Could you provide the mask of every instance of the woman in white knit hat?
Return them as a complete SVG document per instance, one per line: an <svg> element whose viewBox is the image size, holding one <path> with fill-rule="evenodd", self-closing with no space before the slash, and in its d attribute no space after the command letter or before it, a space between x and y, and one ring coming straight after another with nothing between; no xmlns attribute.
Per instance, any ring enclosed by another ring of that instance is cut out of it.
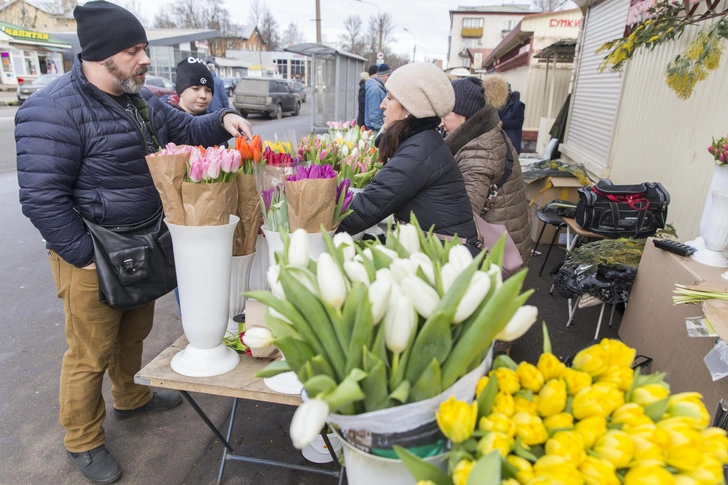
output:
<svg viewBox="0 0 728 485"><path fill-rule="evenodd" d="M410 215L413 211L424 231L434 226L435 233L445 236L458 236L476 254L477 233L462 174L437 130L442 118L451 112L455 101L453 89L445 73L432 63L412 63L395 70L385 84L387 95L381 105L384 115L384 132L379 147L380 160L384 166L366 189L355 197L351 207L354 212L342 222L341 229L351 234L356 234L376 224L392 214L404 221L410 221Z"/></svg>

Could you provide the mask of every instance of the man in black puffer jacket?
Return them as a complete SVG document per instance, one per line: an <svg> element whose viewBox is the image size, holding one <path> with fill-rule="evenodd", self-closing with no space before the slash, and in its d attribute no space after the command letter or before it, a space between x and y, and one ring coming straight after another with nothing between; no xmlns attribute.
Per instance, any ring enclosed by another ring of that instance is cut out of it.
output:
<svg viewBox="0 0 728 485"><path fill-rule="evenodd" d="M94 245L82 222L82 217L99 225L112 227L138 224L153 217L162 206L144 157L170 142L208 146L223 143L232 135L251 134L249 124L232 110L223 110L197 118L168 106L143 87L148 64L146 33L137 19L128 10L104 1L92 1L74 10L82 52L72 70L28 99L16 114L17 169L22 210L45 238L59 298L64 299L65 331L69 348L63 358L60 388L60 423L66 430L65 442L68 458L91 483L111 483L121 477L121 468L106 449L103 425L106 411L101 391L104 373L108 367L116 416L123 418L169 409L181 403L179 393L152 393L148 387L134 384L134 376L141 368L142 342L152 329L154 302L123 312L99 302L98 277L95 270Z"/></svg>

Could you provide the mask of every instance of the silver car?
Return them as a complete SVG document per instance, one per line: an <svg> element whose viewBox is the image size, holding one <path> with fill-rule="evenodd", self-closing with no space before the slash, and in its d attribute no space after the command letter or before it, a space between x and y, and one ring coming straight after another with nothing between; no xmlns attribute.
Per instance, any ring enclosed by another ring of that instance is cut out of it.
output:
<svg viewBox="0 0 728 485"><path fill-rule="evenodd" d="M24 83L18 86L17 91L17 99L22 102L27 99L33 94L61 76L61 74L44 74L30 82Z"/></svg>

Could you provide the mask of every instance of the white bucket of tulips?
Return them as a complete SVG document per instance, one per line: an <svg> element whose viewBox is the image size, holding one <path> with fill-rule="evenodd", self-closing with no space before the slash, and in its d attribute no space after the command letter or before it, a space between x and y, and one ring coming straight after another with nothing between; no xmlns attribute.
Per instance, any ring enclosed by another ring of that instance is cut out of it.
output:
<svg viewBox="0 0 728 485"><path fill-rule="evenodd" d="M372 473L347 473L350 484L377 483L414 483L392 448L399 444L421 457L434 457L445 451L446 439L438 429L435 416L439 404L454 393L472 401L478 379L485 373L493 339L513 339L523 334L536 320L535 307L521 307L533 291L520 293L526 270L502 282L500 266L503 255L502 241L488 254L473 258L469 250L458 242L443 243L432 234L423 234L413 217L413 225L401 225L389 234L386 247L377 242L355 243L348 234L338 234L334 239L325 236L327 250L315 262L308 257L306 232L296 231L287 242L269 281L273 292L252 292L248 295L269 306L264 316L269 329L260 329L245 345L276 345L287 360L273 363L258 374L262 378L293 370L304 385L307 397L294 415L290 432L294 447L303 448L313 441L327 421L344 441L346 464ZM399 466L400 474L382 463Z"/></svg>

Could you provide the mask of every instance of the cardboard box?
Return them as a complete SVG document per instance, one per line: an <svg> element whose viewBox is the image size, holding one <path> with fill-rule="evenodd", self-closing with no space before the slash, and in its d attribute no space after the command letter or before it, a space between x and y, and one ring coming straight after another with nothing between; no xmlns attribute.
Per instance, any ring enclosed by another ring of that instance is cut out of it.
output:
<svg viewBox="0 0 728 485"><path fill-rule="evenodd" d="M619 330L619 335L625 343L637 349L637 353L653 358L649 372L667 372L666 382L670 384L672 393L694 391L702 394L708 411L713 415L720 399L728 399L728 377L714 382L703 360L705 356L714 346L715 338L707 337L688 337L685 318L703 315L701 305L672 305L673 292L676 283L688 286L694 285L703 286L721 284L720 275L725 269L711 267L698 263L690 258L683 257L658 249L648 240L630 296L626 311Z"/></svg>
<svg viewBox="0 0 728 485"><path fill-rule="evenodd" d="M536 215L536 210L543 208L544 205L552 200L561 199L577 203L579 199L577 189L583 186L577 179L571 176L561 177L548 177L526 180L526 195L529 205L529 217L532 240L535 244L543 225ZM549 225L545 230L540 243L550 244L555 232L555 226Z"/></svg>

